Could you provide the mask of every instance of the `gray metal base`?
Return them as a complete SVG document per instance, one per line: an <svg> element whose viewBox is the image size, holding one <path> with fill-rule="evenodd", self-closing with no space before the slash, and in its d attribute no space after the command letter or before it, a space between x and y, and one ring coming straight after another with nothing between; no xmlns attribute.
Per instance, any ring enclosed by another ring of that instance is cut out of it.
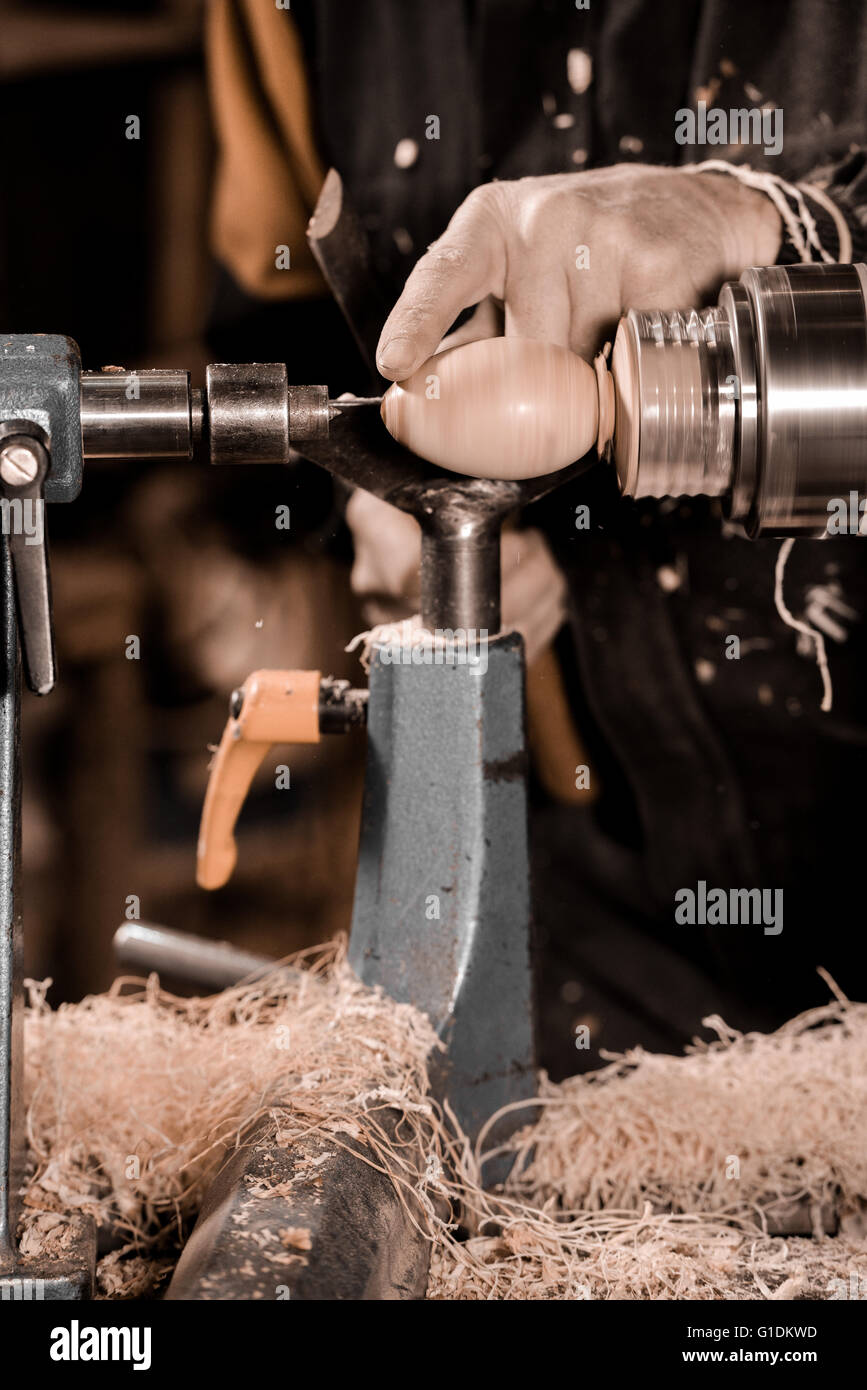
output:
<svg viewBox="0 0 867 1390"><path fill-rule="evenodd" d="M535 1086L530 951L530 895L527 829L523 643L516 634L491 639L481 665L393 664L376 648L370 674L367 774L349 958L362 980L427 1013L448 1050L443 1058L434 1058L434 1083L471 1137L498 1107L533 1095ZM519 1110L501 1127L500 1136L531 1116Z"/></svg>

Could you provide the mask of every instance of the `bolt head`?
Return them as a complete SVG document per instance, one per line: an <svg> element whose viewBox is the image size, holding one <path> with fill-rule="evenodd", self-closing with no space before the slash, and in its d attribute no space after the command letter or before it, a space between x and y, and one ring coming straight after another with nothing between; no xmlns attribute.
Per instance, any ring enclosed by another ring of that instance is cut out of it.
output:
<svg viewBox="0 0 867 1390"><path fill-rule="evenodd" d="M37 475L39 467L39 459L35 450L27 445L15 442L0 449L0 477L10 486L20 486L33 481Z"/></svg>

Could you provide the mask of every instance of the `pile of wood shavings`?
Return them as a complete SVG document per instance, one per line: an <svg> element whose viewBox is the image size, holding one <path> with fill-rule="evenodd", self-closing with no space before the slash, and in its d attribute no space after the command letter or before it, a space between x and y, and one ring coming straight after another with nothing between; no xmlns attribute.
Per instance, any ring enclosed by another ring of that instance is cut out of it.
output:
<svg viewBox="0 0 867 1390"><path fill-rule="evenodd" d="M363 1136L396 1179L402 1199L433 1249L429 1298L673 1298L710 1299L848 1297L850 1285L867 1290L867 1241L859 1210L867 1194L867 1006L841 1001L800 1016L773 1035L738 1035L713 1018L716 1042L696 1045L682 1059L633 1051L597 1072L554 1086L542 1077L539 1120L509 1142L516 1161L504 1190L485 1193L478 1180L484 1134L474 1152L459 1127L428 1098L426 1060L435 1038L424 1016L359 985L337 949L295 963L304 965L203 1001L174 999L151 981L131 995L122 981L110 992L52 1012L35 988L27 1023L30 1144L38 1167L27 1197L33 1243L47 1212L89 1211L118 1247L100 1261L100 1287L105 1298L146 1295L171 1270L215 1169L255 1116L271 1112L280 1145L317 1131L334 1143ZM842 1233L834 1238L775 1238L767 1234L765 1212L779 1200L805 1199L817 1218L828 1202L844 1213ZM396 1108L430 1158L421 1174L393 1149L377 1116ZM268 1099L279 1082L280 1112Z"/></svg>
<svg viewBox="0 0 867 1390"><path fill-rule="evenodd" d="M569 1229L541 1236L533 1226L517 1221L507 1225L503 1237L476 1238L457 1248L435 1248L428 1297L440 1300L666 1300L721 1301L865 1298L867 1287L867 1240L839 1235L819 1242L808 1238L772 1238L745 1224L740 1231L719 1221L691 1219L680 1223L648 1212L644 1218L625 1213L573 1223Z"/></svg>
<svg viewBox="0 0 867 1390"><path fill-rule="evenodd" d="M540 1120L511 1141L517 1159L504 1192L496 1198L467 1192L477 1236L465 1244L436 1250L430 1296L441 1298L686 1298L693 1299L838 1298L867 1295L867 1006L842 1001L805 1013L771 1035L735 1033L716 1017L704 1021L718 1036L712 1044L696 1043L683 1058L632 1051L595 1073L540 1087ZM799 1201L812 1219L814 1238L773 1238L767 1233L767 1218ZM822 1235L821 1213L837 1209L841 1234L831 1238Z"/></svg>
<svg viewBox="0 0 867 1390"><path fill-rule="evenodd" d="M224 1158L258 1117L273 1113L276 1141L285 1146L310 1131L368 1139L375 1151L383 1146L378 1117L391 1105L406 1115L408 1131L422 1133L426 1150L432 1146L426 1061L436 1040L425 1016L359 984L337 945L294 957L291 967L206 999L180 999L162 990L157 981L117 980L111 991L52 1011L44 999L48 985L31 985L25 1029L28 1143L36 1170L25 1197L25 1241L31 1254L37 1254L48 1212L87 1212L117 1247L99 1263L99 1284L105 1297L139 1296L169 1273L191 1229L206 1188Z"/></svg>

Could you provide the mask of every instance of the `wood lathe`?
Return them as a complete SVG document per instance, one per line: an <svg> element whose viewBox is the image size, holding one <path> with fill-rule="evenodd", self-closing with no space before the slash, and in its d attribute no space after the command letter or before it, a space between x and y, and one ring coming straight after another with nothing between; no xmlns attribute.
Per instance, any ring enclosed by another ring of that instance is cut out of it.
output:
<svg viewBox="0 0 867 1390"><path fill-rule="evenodd" d="M495 1109L511 1102L514 1125L534 1086L522 639L500 629L500 531L507 515L578 475L612 451L622 491L631 497L697 494L723 497L729 516L749 534L824 535L830 502L867 491L867 284L864 266L820 265L750 271L723 290L718 307L697 313L631 311L621 322L611 364L588 365L561 348L495 339L438 356L384 396L382 421L379 401L330 401L324 386L291 386L283 364L213 365L200 391L183 371L81 371L77 346L69 339L18 334L0 340L0 478L4 507L0 843L0 1283L24 1277L14 1241L24 1152L21 1092L19 646L30 688L45 695L55 682L45 544L28 546L15 530L13 501L71 501L78 493L85 458L207 458L212 463L290 463L294 451L415 516L422 528L421 623L433 633L469 629L487 634L487 663L385 664L373 648L368 692L337 688L314 673L257 673L235 697L208 794L199 849L199 881L214 888L232 872L232 829L256 766L273 743L366 725L369 753L350 954L361 978L428 1012L444 1044L434 1083L472 1138ZM225 1278L242 1298L246 1273L230 1265L217 1221L178 1270L178 1297L196 1297L201 1281ZM58 1298L88 1296L94 1250L84 1242L62 1269L37 1271ZM315 1246L303 1278L316 1278Z"/></svg>
<svg viewBox="0 0 867 1390"><path fill-rule="evenodd" d="M865 355L865 305L867 270L864 265L813 264L747 270L737 282L724 285L717 306L703 310L629 310L618 326L609 372L604 354L591 366L564 348L522 339L488 338L437 354L385 394L381 411L389 432L419 454L447 468L481 477L528 478L566 465L595 446L600 457L613 457L622 494L634 497L699 495L723 498L727 516L747 535L824 535L832 499L864 496L867 359Z"/></svg>

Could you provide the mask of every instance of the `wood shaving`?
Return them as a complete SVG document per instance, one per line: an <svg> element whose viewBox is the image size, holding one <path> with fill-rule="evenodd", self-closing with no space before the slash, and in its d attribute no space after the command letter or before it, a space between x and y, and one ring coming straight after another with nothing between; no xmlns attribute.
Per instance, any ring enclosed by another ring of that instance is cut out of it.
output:
<svg viewBox="0 0 867 1390"><path fill-rule="evenodd" d="M190 1231L210 1179L253 1122L267 1116L285 1147L317 1137L323 1152L298 1170L307 1182L330 1155L363 1142L375 1165L388 1171L413 1222L433 1251L428 1297L436 1299L773 1299L847 1297L848 1287L867 1287L867 1007L839 996L769 1035L736 1033L719 1018L704 1020L715 1040L694 1043L681 1058L635 1050L607 1059L602 1069L555 1085L540 1077L536 1121L508 1141L512 1175L499 1190L485 1192L478 1178L494 1116L475 1148L428 1092L427 1060L437 1040L423 1015L359 984L337 946L296 958L295 966L204 1000L177 999L150 981L118 981L109 993L51 1011L44 986L33 987L26 1023L28 1131L35 1171L26 1196L25 1241L33 1257L63 1236L63 1213L91 1213L112 1251L99 1262L100 1297L147 1297L159 1292ZM268 1233L275 1263L297 1263L311 1247L310 1231L289 1225ZM815 1237L770 1235L766 1213L798 1202L812 1219ZM293 1185L256 1178L248 1184L249 1202L293 1193ZM834 1209L841 1215L839 1236L822 1235L820 1213ZM399 1143L384 1117L401 1115Z"/></svg>

